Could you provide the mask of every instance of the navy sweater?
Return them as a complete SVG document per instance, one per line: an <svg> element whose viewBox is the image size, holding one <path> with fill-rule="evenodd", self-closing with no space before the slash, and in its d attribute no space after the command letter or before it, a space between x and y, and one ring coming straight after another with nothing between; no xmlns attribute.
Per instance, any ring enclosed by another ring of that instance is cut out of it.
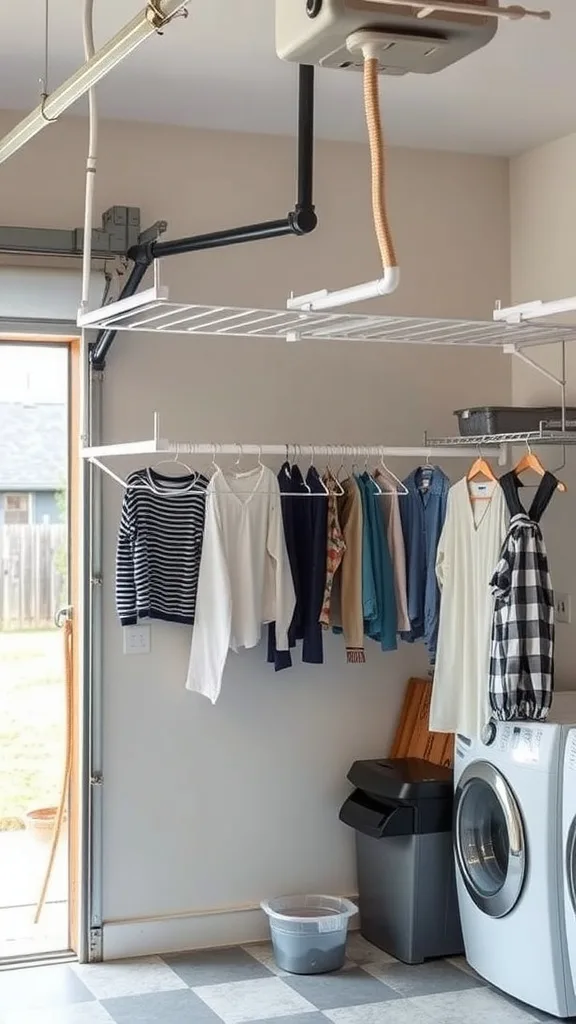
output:
<svg viewBox="0 0 576 1024"><path fill-rule="evenodd" d="M282 509L285 537L296 597L296 605L289 633L290 646L295 647L296 641L302 640L302 661L309 664L323 664L322 629L319 620L323 599L326 575L327 515L327 497L301 497L309 493L299 468L284 462L277 478L282 495ZM268 642L268 662L274 663L276 671L292 666L290 651L276 651L274 623L269 625ZM316 469L310 466L305 482L313 493L324 495L324 490Z"/></svg>

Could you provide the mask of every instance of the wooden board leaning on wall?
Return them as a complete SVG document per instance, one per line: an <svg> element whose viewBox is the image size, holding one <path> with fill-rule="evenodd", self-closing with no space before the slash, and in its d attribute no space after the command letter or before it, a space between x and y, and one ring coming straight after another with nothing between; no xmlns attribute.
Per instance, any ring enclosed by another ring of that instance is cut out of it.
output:
<svg viewBox="0 0 576 1024"><path fill-rule="evenodd" d="M435 764L452 767L454 743L452 734L436 733L430 732L428 727L432 685L431 681L427 679L411 678L407 684L406 692L390 756L395 757L410 757L421 758Z"/></svg>

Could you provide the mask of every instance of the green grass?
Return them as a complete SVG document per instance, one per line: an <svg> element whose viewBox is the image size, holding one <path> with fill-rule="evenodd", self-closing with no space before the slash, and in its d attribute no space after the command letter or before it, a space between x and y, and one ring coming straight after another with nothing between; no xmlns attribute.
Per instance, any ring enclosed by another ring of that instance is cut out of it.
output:
<svg viewBox="0 0 576 1024"><path fill-rule="evenodd" d="M24 814L33 808L55 805L58 801L63 768L65 733L65 700L63 638L61 631L52 630L45 632L0 632L0 830L22 827Z"/></svg>

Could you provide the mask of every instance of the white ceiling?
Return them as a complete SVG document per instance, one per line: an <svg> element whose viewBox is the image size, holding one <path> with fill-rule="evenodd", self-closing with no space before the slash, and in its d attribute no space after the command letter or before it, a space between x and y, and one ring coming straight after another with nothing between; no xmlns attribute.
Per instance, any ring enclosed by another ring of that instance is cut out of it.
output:
<svg viewBox="0 0 576 1024"><path fill-rule="evenodd" d="M381 90L387 137L392 144L510 155L576 130L576 0L547 0L554 16L550 22L531 20L501 24L496 38L486 47L438 75L383 79ZM176 21L163 36L148 41L98 88L103 116L245 131L291 133L295 126L295 68L276 59L274 47L274 0L192 0L189 19ZM0 43L0 107L26 109L36 106L43 63L44 0L29 0L25 3L3 3ZM325 70L318 74L318 136L335 139L359 140L365 138L361 96L361 75ZM51 87L59 83L82 62L81 0L50 0ZM110 36L143 7L143 0L95 0L97 46ZM545 6L546 0L523 0L528 4Z"/></svg>

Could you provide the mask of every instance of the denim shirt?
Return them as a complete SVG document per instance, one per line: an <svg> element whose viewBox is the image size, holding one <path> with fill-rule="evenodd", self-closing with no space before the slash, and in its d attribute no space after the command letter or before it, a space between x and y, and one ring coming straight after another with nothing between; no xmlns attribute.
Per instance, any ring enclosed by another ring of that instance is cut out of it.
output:
<svg viewBox="0 0 576 1024"><path fill-rule="evenodd" d="M393 568L386 533L383 526L379 502L379 493L375 488L373 478L366 472L355 478L361 494L363 504L364 524L368 528L363 537L363 590L364 630L366 635L379 643L383 651L397 650L397 612ZM365 583L366 567L368 563L371 575L373 601L370 608L372 614L366 615Z"/></svg>
<svg viewBox="0 0 576 1024"><path fill-rule="evenodd" d="M371 537L371 519L369 507L370 496L366 489L364 479L357 474L354 474L354 480L359 491L361 499L362 509L362 605L365 635L369 635L369 627L371 623L376 621L378 617L378 608L375 575L374 570Z"/></svg>
<svg viewBox="0 0 576 1024"><path fill-rule="evenodd" d="M400 509L406 554L408 613L411 626L410 632L401 634L403 639L410 642L423 638L433 664L436 652L439 618L440 593L436 577L436 553L446 514L447 500L450 481L439 467L419 467L403 481L409 493L400 499ZM423 486L426 479L430 479L428 487Z"/></svg>

